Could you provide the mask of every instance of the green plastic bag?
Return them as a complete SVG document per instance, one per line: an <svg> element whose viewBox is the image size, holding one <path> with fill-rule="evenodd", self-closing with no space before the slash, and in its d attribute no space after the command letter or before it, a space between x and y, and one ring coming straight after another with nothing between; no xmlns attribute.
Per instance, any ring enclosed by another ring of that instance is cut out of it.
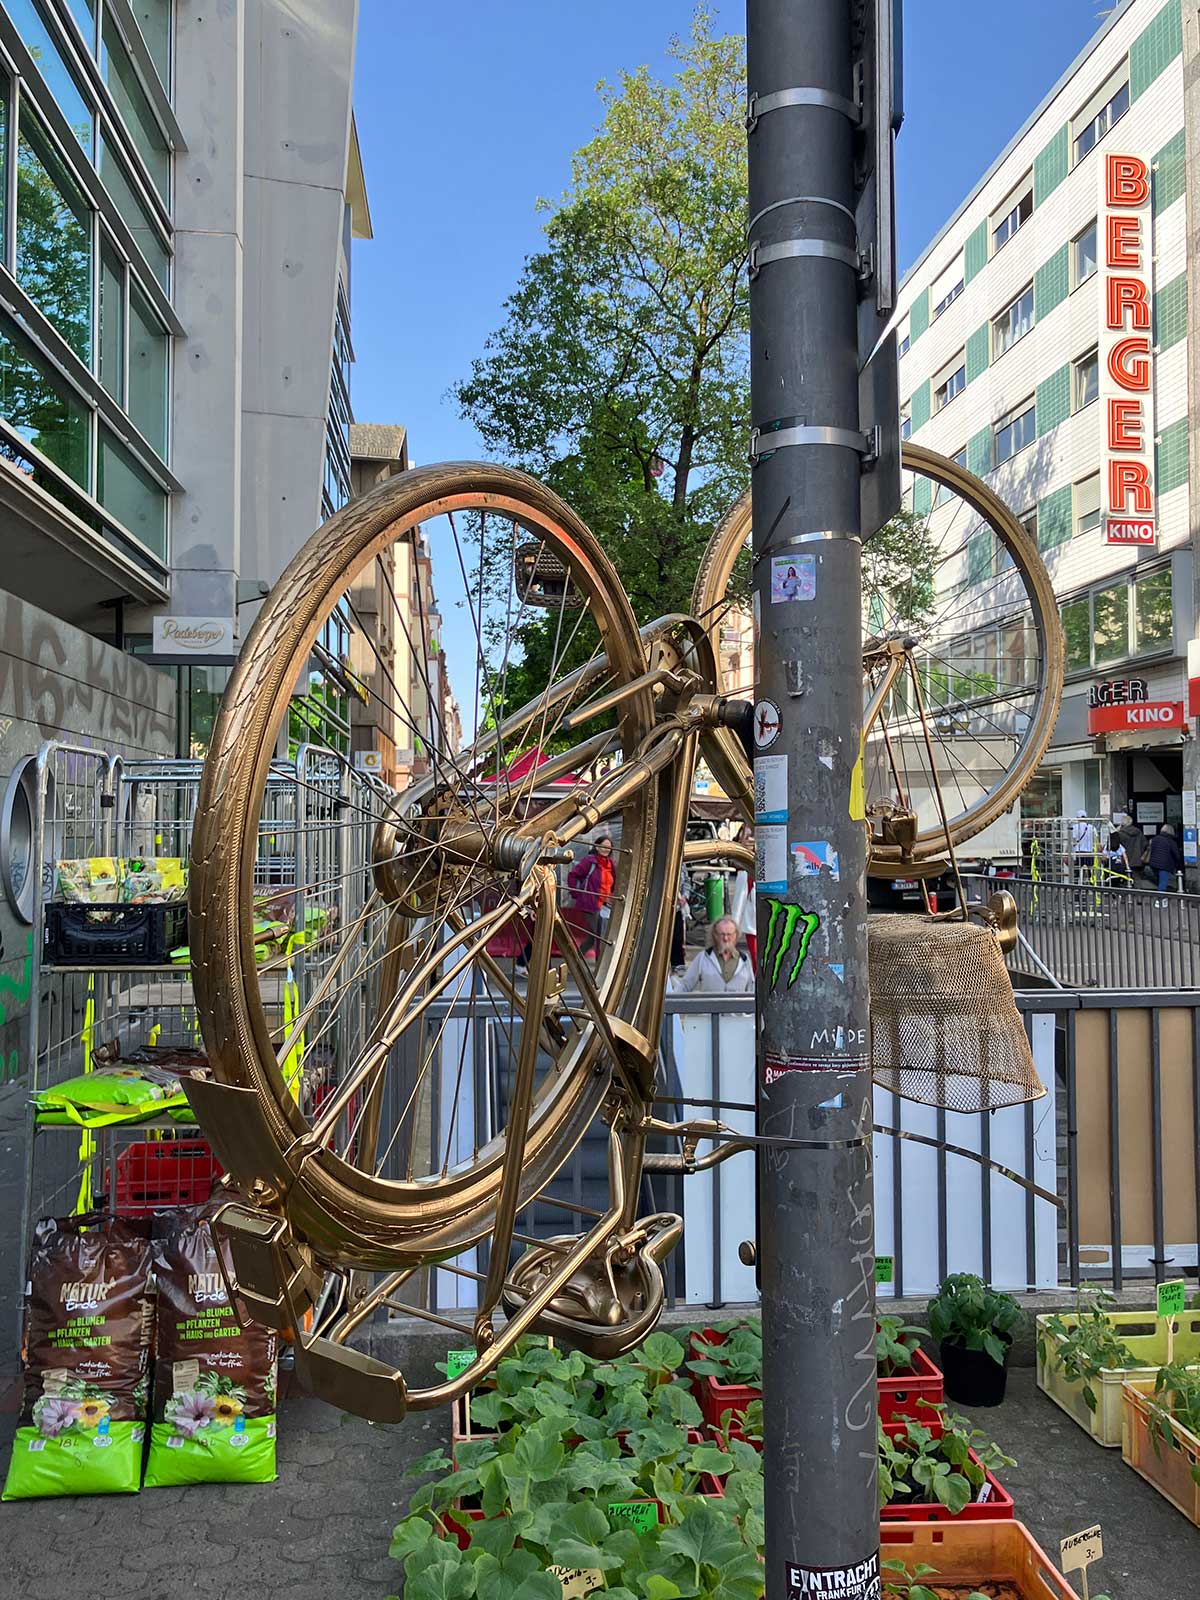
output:
<svg viewBox="0 0 1200 1600"><path fill-rule="evenodd" d="M176 1211L160 1219L155 1255L158 1292L155 1384L146 1487L215 1482L268 1482L276 1479L276 1333L253 1323L240 1324L229 1298L209 1227L210 1207Z"/></svg>
<svg viewBox="0 0 1200 1600"><path fill-rule="evenodd" d="M69 1124L98 1127L135 1123L188 1107L178 1076L150 1065L116 1065L97 1066L93 1071L40 1091L35 1098L39 1124L52 1126Z"/></svg>
<svg viewBox="0 0 1200 1600"><path fill-rule="evenodd" d="M3 1492L3 1500L79 1494L132 1493L139 1488L148 1392L149 1343L153 1320L150 1243L134 1225L115 1219L93 1226L94 1218L39 1222L31 1257L26 1299L24 1402Z"/></svg>

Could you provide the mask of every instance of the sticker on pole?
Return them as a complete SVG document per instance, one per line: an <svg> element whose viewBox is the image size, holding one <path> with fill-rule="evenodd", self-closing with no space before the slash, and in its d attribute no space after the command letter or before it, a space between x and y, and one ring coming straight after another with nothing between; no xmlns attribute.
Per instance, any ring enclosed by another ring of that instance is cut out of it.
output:
<svg viewBox="0 0 1200 1600"><path fill-rule="evenodd" d="M795 878L819 877L840 879L838 853L828 841L801 841L790 844L792 872Z"/></svg>
<svg viewBox="0 0 1200 1600"><path fill-rule="evenodd" d="M788 758L786 754L760 756L753 762L755 822L756 826L787 823Z"/></svg>
<svg viewBox="0 0 1200 1600"><path fill-rule="evenodd" d="M824 1600L881 1600L880 1556L876 1553L869 1558L853 1565L840 1567L815 1567L789 1563L787 1567L787 1600L807 1600L811 1597L820 1597Z"/></svg>
<svg viewBox="0 0 1200 1600"><path fill-rule="evenodd" d="M788 848L786 824L760 825L755 828L755 850L756 854L755 889L757 895L781 895L787 891Z"/></svg>
<svg viewBox="0 0 1200 1600"><path fill-rule="evenodd" d="M816 585L816 568L815 557L811 555L789 556L774 556L771 560L771 605L789 602L815 599Z"/></svg>
<svg viewBox="0 0 1200 1600"><path fill-rule="evenodd" d="M755 703L753 715L753 735L755 747L760 750L770 749L778 740L781 729L780 709L775 702L764 698Z"/></svg>

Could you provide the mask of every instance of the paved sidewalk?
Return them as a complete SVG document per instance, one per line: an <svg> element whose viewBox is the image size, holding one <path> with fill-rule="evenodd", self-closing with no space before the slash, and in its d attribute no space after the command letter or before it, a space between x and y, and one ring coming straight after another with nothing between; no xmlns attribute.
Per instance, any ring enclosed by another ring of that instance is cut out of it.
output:
<svg viewBox="0 0 1200 1600"><path fill-rule="evenodd" d="M1191 1600L1200 1595L1200 1531L1121 1459L1121 1451L1102 1448L1037 1389L1032 1367L1011 1371L1006 1399L1002 1407L969 1412L974 1422L1019 1462L999 1475L1015 1501L1016 1514L1057 1564L1060 1539L1097 1523L1102 1526L1105 1558L1089 1570L1092 1597L1107 1593L1114 1600Z"/></svg>
<svg viewBox="0 0 1200 1600"><path fill-rule="evenodd" d="M401 1568L386 1555L392 1528L405 1509L405 1466L449 1437L449 1412L423 1413L394 1428L368 1425L307 1397L287 1398L281 1407L278 1446L279 1480L273 1484L155 1488L136 1495L14 1502L0 1506L0 1597L39 1600L382 1600L401 1591ZM6 1471L16 1415L0 1416L0 1461Z"/></svg>

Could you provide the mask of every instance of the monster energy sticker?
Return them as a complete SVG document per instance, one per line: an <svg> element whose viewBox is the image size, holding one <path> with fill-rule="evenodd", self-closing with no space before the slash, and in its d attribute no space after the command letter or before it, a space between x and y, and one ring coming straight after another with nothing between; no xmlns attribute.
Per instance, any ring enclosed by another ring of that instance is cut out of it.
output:
<svg viewBox="0 0 1200 1600"><path fill-rule="evenodd" d="M769 915L766 946L762 959L762 971L769 974L769 987L774 988L782 971L787 970L787 987L791 987L800 973L808 954L812 938L820 925L820 918L797 904L788 904L773 898L768 901Z"/></svg>

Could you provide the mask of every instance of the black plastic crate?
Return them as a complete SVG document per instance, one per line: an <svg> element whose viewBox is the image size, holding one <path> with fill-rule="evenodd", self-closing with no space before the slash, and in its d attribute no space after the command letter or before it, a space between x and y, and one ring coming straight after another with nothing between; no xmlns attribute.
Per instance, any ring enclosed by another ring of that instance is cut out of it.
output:
<svg viewBox="0 0 1200 1600"><path fill-rule="evenodd" d="M51 902L45 908L45 961L61 965L157 965L169 963L171 950L187 943L187 903L148 904L72 904Z"/></svg>

